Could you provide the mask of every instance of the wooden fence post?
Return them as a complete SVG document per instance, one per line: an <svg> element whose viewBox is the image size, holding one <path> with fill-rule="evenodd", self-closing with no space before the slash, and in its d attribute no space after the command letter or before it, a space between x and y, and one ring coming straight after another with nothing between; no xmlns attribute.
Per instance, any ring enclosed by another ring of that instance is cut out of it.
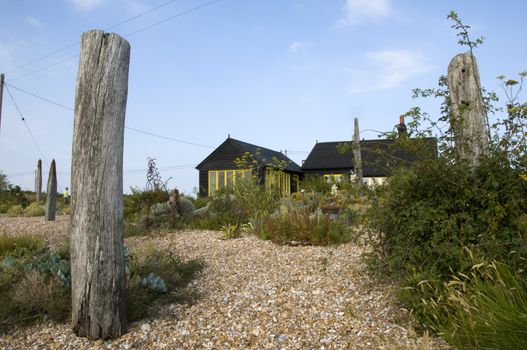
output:
<svg viewBox="0 0 527 350"><path fill-rule="evenodd" d="M451 125L454 135L455 147L458 157L463 160L467 160L473 166L477 165L481 156L489 154L489 139L486 118L486 113L483 103L479 74L476 59L470 52L462 54L456 55L451 61L448 68L448 85L450 93L452 110Z"/></svg>
<svg viewBox="0 0 527 350"><path fill-rule="evenodd" d="M123 235L124 231L123 208L123 151L125 116L127 96L130 47L128 42L115 34L94 30L83 33L81 41L81 51L76 90L72 157L71 236L72 316L72 326L75 334L93 339L107 339L119 337L126 331L126 284Z"/></svg>
<svg viewBox="0 0 527 350"><path fill-rule="evenodd" d="M36 202L40 202L41 198L42 190L42 161L43 160L39 159L37 165L37 173L35 181L35 182Z"/></svg>
<svg viewBox="0 0 527 350"><path fill-rule="evenodd" d="M360 187L363 183L363 179L362 162L361 155L360 136L358 118L354 118L354 134L352 143L353 147L354 162L355 164L354 168L355 176L355 180Z"/></svg>
<svg viewBox="0 0 527 350"><path fill-rule="evenodd" d="M55 221L56 208L57 194L57 185L56 168L56 164L54 158L51 163L48 179L46 196L45 213L45 219L48 221Z"/></svg>

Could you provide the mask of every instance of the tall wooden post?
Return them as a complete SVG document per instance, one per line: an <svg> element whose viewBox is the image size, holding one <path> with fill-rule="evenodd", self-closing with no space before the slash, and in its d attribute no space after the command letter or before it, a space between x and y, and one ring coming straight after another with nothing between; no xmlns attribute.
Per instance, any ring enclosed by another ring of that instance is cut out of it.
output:
<svg viewBox="0 0 527 350"><path fill-rule="evenodd" d="M48 221L55 221L56 208L57 196L57 185L56 166L54 158L51 163L47 186L45 210L45 219Z"/></svg>
<svg viewBox="0 0 527 350"><path fill-rule="evenodd" d="M3 73L1 74L0 75L0 131L1 129L1 121L2 113L3 97L3 93L4 81L5 77Z"/></svg>
<svg viewBox="0 0 527 350"><path fill-rule="evenodd" d="M37 163L37 174L35 182L36 202L40 202L41 198L42 190L42 161L40 158Z"/></svg>
<svg viewBox="0 0 527 350"><path fill-rule="evenodd" d="M130 47L128 42L116 34L93 30L82 34L80 59L76 89L72 158L71 245L72 307L72 326L75 334L93 339L106 339L119 337L126 331L126 289L123 235L124 231L123 210L123 151L125 116L127 96Z"/></svg>
<svg viewBox="0 0 527 350"><path fill-rule="evenodd" d="M354 165L355 179L358 185L363 185L363 179L362 162L361 157L360 136L358 118L354 118L354 133L352 145L353 145Z"/></svg>
<svg viewBox="0 0 527 350"><path fill-rule="evenodd" d="M474 166L478 164L481 156L488 154L489 150L489 139L486 121L486 113L484 109L479 74L476 59L470 52L455 56L451 61L448 68L448 85L450 93L452 110L451 125L454 134L455 148L459 158L468 161Z"/></svg>

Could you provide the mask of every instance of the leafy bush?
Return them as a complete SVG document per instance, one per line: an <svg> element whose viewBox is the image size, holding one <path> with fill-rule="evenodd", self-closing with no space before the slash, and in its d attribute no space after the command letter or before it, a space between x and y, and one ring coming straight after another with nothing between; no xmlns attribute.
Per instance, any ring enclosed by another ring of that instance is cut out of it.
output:
<svg viewBox="0 0 527 350"><path fill-rule="evenodd" d="M24 210L21 205L14 205L9 208L6 213L8 217L15 217L22 216L24 211Z"/></svg>
<svg viewBox="0 0 527 350"><path fill-rule="evenodd" d="M43 216L45 215L45 211L44 206L36 202L34 202L24 209L23 215L27 217L32 217Z"/></svg>
<svg viewBox="0 0 527 350"><path fill-rule="evenodd" d="M69 262L69 246L67 241L54 251L49 251L41 238L33 236L20 236L16 237L0 237L0 333L16 325L29 324L46 316L57 321L65 321L70 313L71 288ZM191 290L182 289L201 272L204 263L196 260L185 262L178 257L168 252L160 252L150 248L145 251L141 251L129 257L127 263L129 293L128 306L130 322L147 315L149 308L155 302L184 302L191 301L198 295Z"/></svg>
<svg viewBox="0 0 527 350"><path fill-rule="evenodd" d="M298 242L303 244L322 245L337 244L349 242L351 238L351 231L344 221L331 219L320 212L311 213L305 209L292 210L282 211L271 216L264 217L254 222L253 223L256 234L262 238L267 239L280 244L294 242Z"/></svg>
<svg viewBox="0 0 527 350"><path fill-rule="evenodd" d="M3 203L0 207L0 212L4 213L11 207L15 205L20 205L23 209L30 203L26 195L19 186L15 186L10 184L7 180L6 176L0 172L0 203Z"/></svg>
<svg viewBox="0 0 527 350"><path fill-rule="evenodd" d="M20 236L16 237L0 237L0 244L0 307L0 331L16 324L26 324L39 319L44 315L56 320L63 320L68 315L69 303L64 303L68 298L69 292L69 264L58 256L47 251L44 241L40 237L30 236ZM48 260L53 257L53 261ZM65 274L68 278L64 279Z"/></svg>
<svg viewBox="0 0 527 350"><path fill-rule="evenodd" d="M207 204L213 199L210 197L199 197L194 200L194 205L196 210L197 209L202 208L207 206Z"/></svg>
<svg viewBox="0 0 527 350"><path fill-rule="evenodd" d="M182 216L186 216L191 215L194 211L194 204L191 199L190 199L186 197L180 197L178 201L178 208Z"/></svg>
<svg viewBox="0 0 527 350"><path fill-rule="evenodd" d="M149 190L144 191L137 188L132 187L131 190L132 194L124 196L124 212L125 220L136 220L139 216L143 215L147 215L149 211L153 204L167 202L169 199L169 195L167 191L161 189Z"/></svg>
<svg viewBox="0 0 527 350"><path fill-rule="evenodd" d="M0 236L0 259L1 259L7 256L22 256L28 254L33 254L44 249L45 247L45 243L42 237L33 235L22 235L13 237L7 236Z"/></svg>
<svg viewBox="0 0 527 350"><path fill-rule="evenodd" d="M217 196L212 199L208 205L208 209L205 215L194 220L190 225L197 228L214 229L220 230L224 226L228 224L238 225L249 221L249 212L242 201L239 197L227 191L221 191Z"/></svg>
<svg viewBox="0 0 527 350"><path fill-rule="evenodd" d="M198 295L190 290L182 291L188 284L200 274L204 266L203 262L199 260L182 261L178 256L166 251L159 251L151 247L147 247L144 251L133 254L129 256L128 309L128 317L129 321L134 321L147 316L149 313L149 307L155 304L163 304L175 302L190 302Z"/></svg>
<svg viewBox="0 0 527 350"><path fill-rule="evenodd" d="M373 203L368 220L370 228L379 234L373 242L375 248L374 252L382 257L391 271L397 271L402 267L412 270L420 271L424 269L444 277L451 275L452 271L466 271L471 265L464 255L462 250L466 247L491 259L497 259L509 262L514 269L527 269L525 258L527 251L527 232L522 226L522 219L527 211L527 182L520 177L521 173L509 167L505 159L495 158L482 160L481 165L472 171L466 164L461 163L453 165L441 158L421 163L411 171L401 171L391 177L386 185L378 189L377 198Z"/></svg>
<svg viewBox="0 0 527 350"><path fill-rule="evenodd" d="M319 175L311 174L307 174L301 182L300 187L304 190L308 192L325 193L329 193L331 190L331 184L325 181L323 177Z"/></svg>

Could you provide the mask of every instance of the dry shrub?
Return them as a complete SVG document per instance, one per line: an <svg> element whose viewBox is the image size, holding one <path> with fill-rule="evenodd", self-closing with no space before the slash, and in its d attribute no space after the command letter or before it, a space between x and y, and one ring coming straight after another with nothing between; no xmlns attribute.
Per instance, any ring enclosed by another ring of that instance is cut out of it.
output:
<svg viewBox="0 0 527 350"><path fill-rule="evenodd" d="M57 283L51 278L47 278L37 271L35 270L31 270L17 283L13 287L11 294L12 300L18 304L23 306L27 311L33 312L44 311L43 309L48 305L52 304L53 296L53 289Z"/></svg>

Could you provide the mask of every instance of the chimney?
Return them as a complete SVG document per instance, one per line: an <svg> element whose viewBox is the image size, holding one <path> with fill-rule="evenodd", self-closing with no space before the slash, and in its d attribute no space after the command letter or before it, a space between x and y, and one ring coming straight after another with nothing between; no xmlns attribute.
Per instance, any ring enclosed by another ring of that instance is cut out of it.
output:
<svg viewBox="0 0 527 350"><path fill-rule="evenodd" d="M400 122L397 126L396 125L399 136L403 136L404 134L406 137L407 129L404 119L404 115L401 115L400 118Z"/></svg>

